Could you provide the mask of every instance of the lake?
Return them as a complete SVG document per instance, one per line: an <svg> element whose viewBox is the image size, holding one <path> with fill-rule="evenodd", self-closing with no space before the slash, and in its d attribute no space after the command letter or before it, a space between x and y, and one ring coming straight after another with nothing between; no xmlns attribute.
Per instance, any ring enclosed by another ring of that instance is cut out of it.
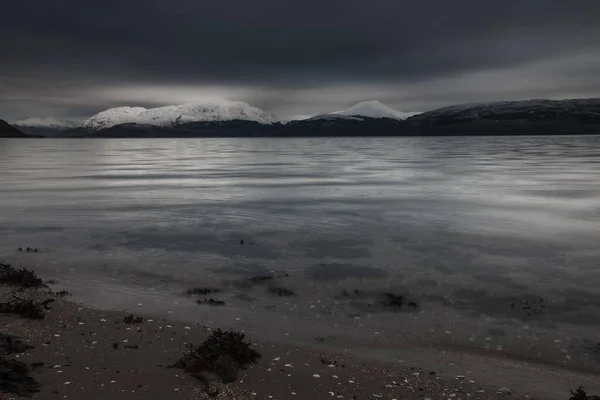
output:
<svg viewBox="0 0 600 400"><path fill-rule="evenodd" d="M327 335L340 338L340 346L360 342L367 345L374 336L391 347L398 340L438 343L524 355L582 367L598 368L600 345L595 349L600 327L600 137L536 137L489 137L262 139L174 139L128 140L90 139L0 140L0 260L37 269L46 278L55 279L83 303L106 308L146 309L209 325L222 324L300 341ZM193 286L220 287L227 305L218 309L196 304L181 293ZM388 310L380 304L383 292L401 294L419 306L415 309ZM278 297L266 290L271 284L293 289L297 296ZM254 284L248 279L256 275L275 276L274 283ZM41 250L35 254L17 251L28 246Z"/></svg>

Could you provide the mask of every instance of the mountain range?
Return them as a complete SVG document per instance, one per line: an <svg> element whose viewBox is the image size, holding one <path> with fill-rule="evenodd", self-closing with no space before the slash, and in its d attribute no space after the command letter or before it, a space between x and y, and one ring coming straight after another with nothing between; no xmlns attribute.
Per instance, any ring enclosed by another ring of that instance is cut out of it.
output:
<svg viewBox="0 0 600 400"><path fill-rule="evenodd" d="M5 121L0 119L0 138L23 138L34 137L36 136L28 135L26 134L17 129L9 124Z"/></svg>
<svg viewBox="0 0 600 400"><path fill-rule="evenodd" d="M600 134L600 99L574 99L561 101L547 100L508 101L467 104L445 107L422 113L406 113L395 110L375 100L361 102L345 110L284 121L279 120L273 115L242 102L212 102L169 106L149 109L141 107L122 107L109 109L95 115L78 125L50 118L17 121L15 130L31 134L62 137L254 137L319 136L409 136L432 135L546 135L569 134Z"/></svg>

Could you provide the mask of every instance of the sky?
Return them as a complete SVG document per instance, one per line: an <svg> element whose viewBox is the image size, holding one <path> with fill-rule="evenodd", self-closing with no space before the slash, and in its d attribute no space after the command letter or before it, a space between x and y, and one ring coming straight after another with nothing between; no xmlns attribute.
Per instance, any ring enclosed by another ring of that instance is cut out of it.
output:
<svg viewBox="0 0 600 400"><path fill-rule="evenodd" d="M376 99L400 111L425 111L447 105L471 102L541 98L600 97L600 1L596 0L422 0L418 1L392 0L210 0L20 0L3 3L0 27L0 119L14 120L32 117L62 117L81 120L107 108L126 105L150 107L213 100L241 100L282 117L330 112L348 107L360 101Z"/></svg>

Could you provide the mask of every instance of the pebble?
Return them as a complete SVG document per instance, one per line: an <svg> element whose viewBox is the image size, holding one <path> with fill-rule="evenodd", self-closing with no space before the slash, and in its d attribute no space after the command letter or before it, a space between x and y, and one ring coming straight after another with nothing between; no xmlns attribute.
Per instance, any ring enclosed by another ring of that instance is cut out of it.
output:
<svg viewBox="0 0 600 400"><path fill-rule="evenodd" d="M500 388L498 391L499 394L509 395L512 394L512 390L511 389L507 387L502 387L504 388Z"/></svg>
<svg viewBox="0 0 600 400"><path fill-rule="evenodd" d="M466 378L465 377L464 375L458 375L457 378L458 379L462 380Z"/></svg>
<svg viewBox="0 0 600 400"><path fill-rule="evenodd" d="M313 377L316 378L320 378L320 375L318 374L314 374Z"/></svg>

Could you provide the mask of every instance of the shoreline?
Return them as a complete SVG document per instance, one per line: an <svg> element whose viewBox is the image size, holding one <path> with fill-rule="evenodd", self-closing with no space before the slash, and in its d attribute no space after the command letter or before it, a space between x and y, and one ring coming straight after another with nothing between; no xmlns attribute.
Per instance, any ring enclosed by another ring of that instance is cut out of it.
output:
<svg viewBox="0 0 600 400"><path fill-rule="evenodd" d="M287 343L263 340L259 337L248 337L262 356L258 363L241 372L239 379L228 385L219 385L220 393L216 398L231 399L343 398L426 399L455 398L486 399L509 396L500 392L510 388L510 398L568 399L570 390L581 386L593 393L598 391L597 377L567 368L521 361L504 355L499 357L446 347L434 348L416 347L411 349L418 362L392 361L394 349L354 348L350 351L330 346ZM45 363L31 374L41 385L41 391L32 398L69 398L104 399L109 396L115 399L167 399L174 398L197 399L207 398L199 381L181 370L166 367L175 363L186 350L186 343L200 344L217 326L192 325L170 319L146 317L140 324L123 324L123 318L131 313L120 311L110 311L84 307L70 300L48 295L46 291L0 286L0 301L5 301L15 293L41 300L50 297L55 298L43 320L28 320L12 315L0 314L2 333L13 335L34 348L14 356L17 360L27 363ZM528 390L521 389L529 383L533 386Z"/></svg>

